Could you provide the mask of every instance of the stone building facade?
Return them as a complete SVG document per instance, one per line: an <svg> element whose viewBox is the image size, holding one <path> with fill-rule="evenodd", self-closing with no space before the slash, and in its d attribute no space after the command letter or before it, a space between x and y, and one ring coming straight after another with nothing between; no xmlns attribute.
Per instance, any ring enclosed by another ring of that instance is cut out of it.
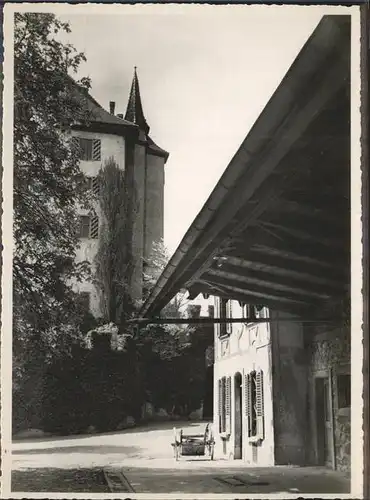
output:
<svg viewBox="0 0 370 500"><path fill-rule="evenodd" d="M130 187L133 203L131 214L132 220L132 250L134 261L134 268L131 286L131 295L134 300L140 301L143 293L143 269L152 252L153 244L163 240L164 167L169 154L153 142L149 135L150 129L143 112L138 78L135 70L125 116L115 113L115 103L110 101L110 112L105 111L90 95L87 99L91 119L88 126L75 125L72 134L76 145L80 146L81 154L80 168L89 180L89 185L93 191L98 189L96 178L100 169L108 159L113 158L119 168L125 172L125 181ZM98 203L93 214L80 210L80 244L76 256L77 261L87 261L94 265L94 259L98 249L101 226L101 216ZM97 290L89 280L76 285L86 306L95 317L101 316L100 298Z"/></svg>
<svg viewBox="0 0 370 500"><path fill-rule="evenodd" d="M230 162L199 213L185 235L141 310L142 317L158 314L179 289L187 289L191 300L202 294L215 297L215 316L226 320L215 327L214 398L214 429L216 441L215 457L239 459L254 465L321 465L345 471L350 467L351 378L350 373L350 320L349 293L351 286L351 194L350 102L351 19L345 16L324 16L298 55ZM254 309L266 317L258 318L250 314Z"/></svg>
<svg viewBox="0 0 370 500"><path fill-rule="evenodd" d="M271 331L268 323L257 323L250 322L243 324L216 324L214 336L214 416L215 458L241 459L250 465L269 466L274 464L274 437L272 393ZM248 315L247 306L234 300L227 300L215 297L215 317L241 317ZM260 317L268 316L269 312L266 308L262 308L256 315Z"/></svg>
<svg viewBox="0 0 370 500"><path fill-rule="evenodd" d="M233 318L250 317L251 311L255 310L257 319L269 318L271 322L259 322L233 323L215 326L214 395L214 430L216 441L215 458L241 459L249 465L261 466L282 465L322 465L342 471L350 470L350 331L344 327L335 329L304 325L292 315L271 311L264 307L257 309L234 300L215 297L215 310L218 318Z"/></svg>
<svg viewBox="0 0 370 500"><path fill-rule="evenodd" d="M342 471L347 471L350 467L351 441L351 377L350 328L343 327L335 329L311 329L308 344L309 368L308 374L309 386L308 400L309 404L309 423L311 430L310 455L308 459L312 464L319 463L324 464ZM324 411L320 408L322 402ZM324 420L325 426L321 426Z"/></svg>

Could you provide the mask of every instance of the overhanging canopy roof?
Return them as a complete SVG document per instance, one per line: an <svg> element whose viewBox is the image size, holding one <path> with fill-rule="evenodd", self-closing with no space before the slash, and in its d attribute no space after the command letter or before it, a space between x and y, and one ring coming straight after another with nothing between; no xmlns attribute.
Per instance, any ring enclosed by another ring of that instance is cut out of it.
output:
<svg viewBox="0 0 370 500"><path fill-rule="evenodd" d="M339 301L347 291L349 283L350 204L350 16L325 16L302 50L230 163L200 212L190 227L141 310L141 316L156 315L181 288L188 288L191 298L201 293L235 298L251 304L264 304L273 309L301 314L318 309L324 304Z"/></svg>

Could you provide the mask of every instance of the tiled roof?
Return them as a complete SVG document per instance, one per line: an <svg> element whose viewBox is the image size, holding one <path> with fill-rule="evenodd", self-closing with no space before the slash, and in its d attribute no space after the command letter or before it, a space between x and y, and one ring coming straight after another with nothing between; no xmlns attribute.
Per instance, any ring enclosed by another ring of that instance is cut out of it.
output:
<svg viewBox="0 0 370 500"><path fill-rule="evenodd" d="M88 110L92 112L92 121L103 123L121 125L129 126L134 127L134 123L122 118L120 118L112 114L107 111L89 94L87 99L88 105Z"/></svg>
<svg viewBox="0 0 370 500"><path fill-rule="evenodd" d="M120 133L125 129L129 128L135 131L141 129L143 135L142 140L150 152L155 155L160 156L167 160L169 153L160 147L147 135L149 131L149 127L146 122L143 114L137 77L136 70L135 73L126 114L125 119L121 118L112 114L107 111L87 92L83 89L74 81L73 81L76 94L81 101L82 107L87 114L90 126L99 126L99 129L104 130L105 127L114 133ZM84 125L74 125L78 128Z"/></svg>
<svg viewBox="0 0 370 500"><path fill-rule="evenodd" d="M126 128L128 127L134 129L138 128L135 124L112 114L107 111L83 88L74 80L70 77L71 88L70 86L71 91L79 101L82 109L80 118L83 123L86 119L91 125L95 124L101 127L105 125L119 129L123 127Z"/></svg>

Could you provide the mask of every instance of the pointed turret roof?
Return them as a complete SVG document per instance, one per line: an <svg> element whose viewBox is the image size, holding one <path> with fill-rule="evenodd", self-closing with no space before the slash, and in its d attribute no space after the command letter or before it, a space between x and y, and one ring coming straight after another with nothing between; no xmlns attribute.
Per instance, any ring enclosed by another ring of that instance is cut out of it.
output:
<svg viewBox="0 0 370 500"><path fill-rule="evenodd" d="M134 68L134 73L129 99L125 116L125 120L126 120L137 125L148 135L150 128L146 121L143 111L140 93L139 84L137 73L137 67Z"/></svg>

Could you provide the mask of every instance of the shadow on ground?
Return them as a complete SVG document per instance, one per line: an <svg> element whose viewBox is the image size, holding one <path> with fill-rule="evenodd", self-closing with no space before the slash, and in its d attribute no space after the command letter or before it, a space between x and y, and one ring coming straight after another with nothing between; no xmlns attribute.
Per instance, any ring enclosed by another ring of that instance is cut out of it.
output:
<svg viewBox="0 0 370 500"><path fill-rule="evenodd" d="M136 456L140 453L141 449L140 447L132 446L123 446L101 445L92 446L92 445L81 445L77 446L70 446L46 448L35 448L18 450L14 450L11 455L28 455L49 454L51 455L65 453L65 454L78 453L99 453L120 454L128 457L132 456Z"/></svg>
<svg viewBox="0 0 370 500"><path fill-rule="evenodd" d="M14 435L12 439L13 443L23 443L21 442L29 443L38 443L41 441L46 442L71 440L90 439L95 436L108 436L137 433L145 433L155 431L162 431L171 430L175 427L177 428L198 426L204 424L205 427L209 421L201 420L199 421L170 420L166 421L140 423L133 427L118 431L103 432L75 434L66 435L50 434L41 435L39 436L25 437Z"/></svg>
<svg viewBox="0 0 370 500"><path fill-rule="evenodd" d="M45 468L36 470L32 469L12 472L11 485L11 491L24 493L35 492L60 493L108 493L109 489L105 480L102 469L68 469Z"/></svg>

